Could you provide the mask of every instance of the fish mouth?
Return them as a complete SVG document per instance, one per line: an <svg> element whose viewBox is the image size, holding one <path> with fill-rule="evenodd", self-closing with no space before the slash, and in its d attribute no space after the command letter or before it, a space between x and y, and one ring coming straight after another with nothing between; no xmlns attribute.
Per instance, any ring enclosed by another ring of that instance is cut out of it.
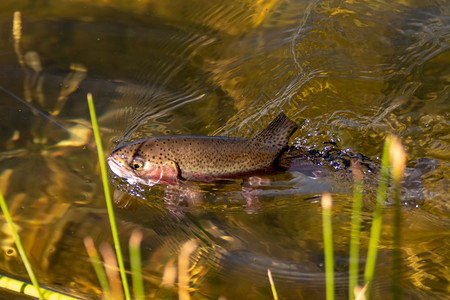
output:
<svg viewBox="0 0 450 300"><path fill-rule="evenodd" d="M152 186L159 183L161 179L161 176L158 180L154 181L149 179L147 180L140 178L133 173L133 171L127 169L113 157L107 157L107 162L112 172L116 175L126 180L129 184L133 185L137 183L141 183L150 186Z"/></svg>
<svg viewBox="0 0 450 300"><path fill-rule="evenodd" d="M118 176L124 178L129 178L131 177L129 173L123 170L124 169L123 166L112 157L108 157L107 160L107 162L112 172Z"/></svg>

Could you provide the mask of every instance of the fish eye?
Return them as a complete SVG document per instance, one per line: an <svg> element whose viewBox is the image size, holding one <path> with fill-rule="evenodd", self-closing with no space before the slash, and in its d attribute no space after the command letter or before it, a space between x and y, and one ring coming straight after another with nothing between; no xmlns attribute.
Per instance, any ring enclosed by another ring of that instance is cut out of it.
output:
<svg viewBox="0 0 450 300"><path fill-rule="evenodd" d="M130 165L133 169L138 170L142 169L142 168L144 165L144 160L140 158L134 158L132 161L131 165Z"/></svg>

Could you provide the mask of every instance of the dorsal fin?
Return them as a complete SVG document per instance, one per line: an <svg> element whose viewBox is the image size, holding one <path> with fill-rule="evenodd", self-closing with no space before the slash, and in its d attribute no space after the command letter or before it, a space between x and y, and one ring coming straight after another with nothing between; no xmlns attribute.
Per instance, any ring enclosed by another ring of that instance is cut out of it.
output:
<svg viewBox="0 0 450 300"><path fill-rule="evenodd" d="M267 127L258 134L251 139L251 141L262 143L267 145L271 145L279 149L285 147L288 143L290 137L293 133L298 127L296 123L289 118L281 111L276 118L269 123Z"/></svg>

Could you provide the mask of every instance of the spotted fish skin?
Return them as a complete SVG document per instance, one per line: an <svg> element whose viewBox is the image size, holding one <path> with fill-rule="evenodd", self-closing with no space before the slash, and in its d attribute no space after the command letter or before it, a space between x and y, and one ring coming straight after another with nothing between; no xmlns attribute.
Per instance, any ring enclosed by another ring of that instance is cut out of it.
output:
<svg viewBox="0 0 450 300"><path fill-rule="evenodd" d="M156 137L129 143L114 149L108 159L108 163L112 171L117 175L126 179L131 183L140 183L148 185L161 184L177 184L180 180L201 181L206 182L244 177L256 173L266 172L278 169L277 160L288 148L288 142L290 137L297 128L297 124L288 118L282 111L266 128L254 137L249 139L243 138L220 137L212 136L178 136Z"/></svg>

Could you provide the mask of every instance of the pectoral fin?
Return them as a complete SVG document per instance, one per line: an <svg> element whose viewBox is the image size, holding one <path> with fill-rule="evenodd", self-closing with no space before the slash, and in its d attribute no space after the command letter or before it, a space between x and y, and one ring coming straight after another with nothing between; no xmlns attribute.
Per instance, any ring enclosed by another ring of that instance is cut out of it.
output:
<svg viewBox="0 0 450 300"><path fill-rule="evenodd" d="M168 185L165 190L164 197L164 201L165 205L171 216L178 220L183 219L185 214L190 208L195 206L201 203L203 198L202 194L198 187L194 185L187 184L183 182L177 185Z"/></svg>

